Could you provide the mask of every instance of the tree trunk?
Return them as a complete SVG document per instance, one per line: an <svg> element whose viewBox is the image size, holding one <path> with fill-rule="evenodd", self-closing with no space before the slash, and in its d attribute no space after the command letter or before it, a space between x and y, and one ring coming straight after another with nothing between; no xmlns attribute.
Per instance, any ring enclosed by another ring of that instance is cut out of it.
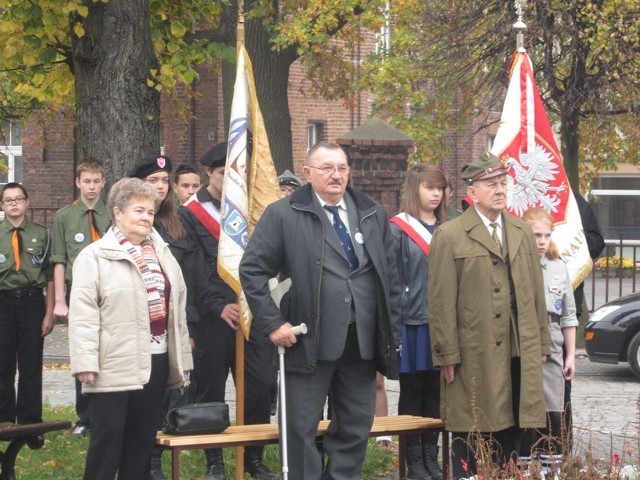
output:
<svg viewBox="0 0 640 480"><path fill-rule="evenodd" d="M148 0L128 0L124 1L96 2L85 1L90 13L83 21L85 35L73 41L73 66L76 84L78 134L76 147L79 158L94 157L104 161L109 184L121 179L138 160L146 155L159 153L160 141L160 93L147 85L151 69L158 68L158 62L151 42Z"/></svg>
<svg viewBox="0 0 640 480"><path fill-rule="evenodd" d="M578 109L572 110L568 109L561 114L560 122L561 150L563 158L563 162L566 173L572 189L579 191L579 172L578 168L579 160L579 122L580 118Z"/></svg>
<svg viewBox="0 0 640 480"><path fill-rule="evenodd" d="M286 169L293 170L292 136L291 127L291 115L288 102L289 74L290 65L296 60L295 49L289 48L279 51L272 50L269 33L265 31L262 19L250 19L246 24L245 45L252 62L257 95L269 140L270 147L277 173L281 173Z"/></svg>

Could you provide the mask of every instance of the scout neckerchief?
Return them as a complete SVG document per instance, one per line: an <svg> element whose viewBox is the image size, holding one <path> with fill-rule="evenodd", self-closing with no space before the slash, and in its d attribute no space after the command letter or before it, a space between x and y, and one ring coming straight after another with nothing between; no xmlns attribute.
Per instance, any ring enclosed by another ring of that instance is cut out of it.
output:
<svg viewBox="0 0 640 480"><path fill-rule="evenodd" d="M95 216L95 210L87 208L87 213L89 220L91 232L92 242L96 241L102 237L102 235L97 225L97 222ZM77 205L79 200L75 200L72 205Z"/></svg>
<svg viewBox="0 0 640 480"><path fill-rule="evenodd" d="M428 257L429 246L432 236L430 232L416 219L405 212L402 212L391 218L390 221L395 224L415 242Z"/></svg>
<svg viewBox="0 0 640 480"><path fill-rule="evenodd" d="M13 254L14 254L15 270L19 271L21 267L21 257L20 257L22 249L22 244L20 232L20 226L12 228L12 236L11 243Z"/></svg>
<svg viewBox="0 0 640 480"><path fill-rule="evenodd" d="M183 206L191 211L194 215L217 241L219 240L220 232L220 227L219 218L214 218L211 214L197 199L194 194Z"/></svg>

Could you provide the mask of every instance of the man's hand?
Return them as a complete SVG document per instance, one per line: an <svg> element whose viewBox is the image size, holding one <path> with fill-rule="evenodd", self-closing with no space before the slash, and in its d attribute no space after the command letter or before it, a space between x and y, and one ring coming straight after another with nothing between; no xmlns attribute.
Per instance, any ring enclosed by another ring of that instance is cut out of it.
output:
<svg viewBox="0 0 640 480"><path fill-rule="evenodd" d="M288 322L287 322L269 334L269 338L274 345L279 346L290 347L297 342L296 336L292 331L292 325Z"/></svg>
<svg viewBox="0 0 640 480"><path fill-rule="evenodd" d="M221 314L221 319L227 323L234 331L235 329L236 331L240 316L239 308L237 304L233 303L234 304L229 304L225 305Z"/></svg>
<svg viewBox="0 0 640 480"><path fill-rule="evenodd" d="M54 318L66 319L68 317L69 311L68 307L64 299L60 302L56 301L54 306L54 310L53 312Z"/></svg>
<svg viewBox="0 0 640 480"><path fill-rule="evenodd" d="M575 374L575 357L571 355L568 355L564 362L564 366L563 370L564 376L566 380L572 380Z"/></svg>
<svg viewBox="0 0 640 480"><path fill-rule="evenodd" d="M442 375L446 383L451 383L454 381L455 375L454 371L455 369L455 365L442 365L444 366L440 366L441 371L441 375Z"/></svg>
<svg viewBox="0 0 640 480"><path fill-rule="evenodd" d="M54 319L52 315L45 315L45 316L42 322L41 329L41 337L43 338L50 334L53 330L54 326Z"/></svg>
<svg viewBox="0 0 640 480"><path fill-rule="evenodd" d="M89 385L94 385L95 383L96 372L79 372L76 376L76 377L81 383L85 383Z"/></svg>

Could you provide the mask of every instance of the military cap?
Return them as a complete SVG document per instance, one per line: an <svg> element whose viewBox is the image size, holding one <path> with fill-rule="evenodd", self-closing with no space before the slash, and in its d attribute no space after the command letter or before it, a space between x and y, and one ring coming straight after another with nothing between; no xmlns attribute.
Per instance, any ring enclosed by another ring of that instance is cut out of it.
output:
<svg viewBox="0 0 640 480"><path fill-rule="evenodd" d="M128 172L128 177L133 177L143 179L152 174L160 171L164 171L168 173L172 172L172 164L169 157L162 155L151 155L143 158Z"/></svg>
<svg viewBox="0 0 640 480"><path fill-rule="evenodd" d="M463 167L461 171L461 178L465 180L470 184L478 180L482 180L492 178L500 175L504 175L508 173L509 167L502 162L499 158L489 152L487 152Z"/></svg>
<svg viewBox="0 0 640 480"><path fill-rule="evenodd" d="M228 146L227 142L223 142L216 145L207 151L200 159L200 163L206 166L214 168L226 165L227 150Z"/></svg>
<svg viewBox="0 0 640 480"><path fill-rule="evenodd" d="M278 177L278 182L280 186L286 185L290 185L296 187L301 187L302 183L299 178L292 173L292 172L287 169Z"/></svg>

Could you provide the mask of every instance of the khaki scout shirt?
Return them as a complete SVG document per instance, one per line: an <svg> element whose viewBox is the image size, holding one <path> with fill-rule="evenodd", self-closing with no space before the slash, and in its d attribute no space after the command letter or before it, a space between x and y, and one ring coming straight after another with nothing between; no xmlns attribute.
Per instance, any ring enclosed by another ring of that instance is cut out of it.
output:
<svg viewBox="0 0 640 480"><path fill-rule="evenodd" d="M65 282L71 283L73 263L82 249L92 243L91 226L88 207L79 199L78 200L60 209L54 217L53 238L51 260L52 264L64 263L66 268L65 273ZM103 201L99 200L93 208L95 220L101 235L105 233L111 222L111 218Z"/></svg>
<svg viewBox="0 0 640 480"><path fill-rule="evenodd" d="M0 226L0 290L14 290L32 287L45 287L48 281L53 280L53 271L50 262L50 237L47 228L42 225L32 222L26 217L20 226L21 244L21 271L15 272L15 259L12 246L13 226L10 222L5 220Z"/></svg>

